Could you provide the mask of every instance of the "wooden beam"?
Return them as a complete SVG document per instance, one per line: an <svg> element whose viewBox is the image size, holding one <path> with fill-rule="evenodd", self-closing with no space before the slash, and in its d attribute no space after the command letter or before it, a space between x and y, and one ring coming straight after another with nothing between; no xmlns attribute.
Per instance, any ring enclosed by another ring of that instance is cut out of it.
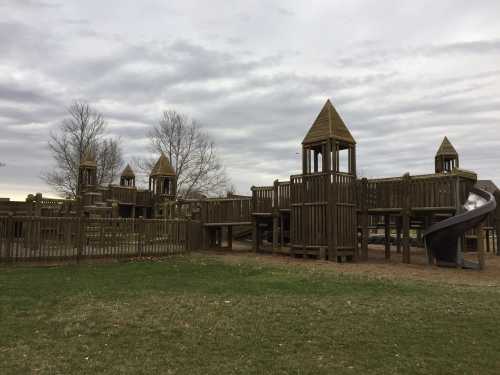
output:
<svg viewBox="0 0 500 375"><path fill-rule="evenodd" d="M384 215L384 235L385 255L385 259L390 259L391 255L390 242L390 216L388 215Z"/></svg>
<svg viewBox="0 0 500 375"><path fill-rule="evenodd" d="M477 228L477 255L478 259L479 269L482 270L485 268L485 264L484 243L484 235L483 224L481 223Z"/></svg>
<svg viewBox="0 0 500 375"><path fill-rule="evenodd" d="M409 193L409 188L411 181L410 175L406 173L403 177L403 192L404 196L403 201L405 207L402 212L402 220L403 242L403 263L410 263L410 221L411 203Z"/></svg>
<svg viewBox="0 0 500 375"><path fill-rule="evenodd" d="M361 216L362 234L361 251L361 255L362 259L367 260L368 258L368 243L369 231L368 229L369 219L367 207L367 178L363 178L361 184L362 182L361 190L362 188L361 201Z"/></svg>
<svg viewBox="0 0 500 375"><path fill-rule="evenodd" d="M402 223L402 219L399 215L397 218L396 216L396 251L399 255L401 252L401 241Z"/></svg>
<svg viewBox="0 0 500 375"><path fill-rule="evenodd" d="M227 237L228 249L231 250L233 249L233 227L231 226L227 226Z"/></svg>

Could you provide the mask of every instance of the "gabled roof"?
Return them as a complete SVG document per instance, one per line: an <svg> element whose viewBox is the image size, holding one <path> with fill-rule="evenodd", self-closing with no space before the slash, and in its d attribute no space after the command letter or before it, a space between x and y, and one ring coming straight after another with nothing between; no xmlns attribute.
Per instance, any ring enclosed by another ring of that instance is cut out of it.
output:
<svg viewBox="0 0 500 375"><path fill-rule="evenodd" d="M458 156L457 152L451 143L446 136L445 136L436 154L436 156Z"/></svg>
<svg viewBox="0 0 500 375"><path fill-rule="evenodd" d="M151 174L149 175L154 176L174 176L176 175L175 171L170 163L170 162L163 152L162 152L159 159L158 160L153 168Z"/></svg>
<svg viewBox="0 0 500 375"><path fill-rule="evenodd" d="M340 116L335 109L329 99L328 99L309 130L302 143L305 144L329 139L330 138L334 138L354 144L356 143L353 137Z"/></svg>
<svg viewBox="0 0 500 375"><path fill-rule="evenodd" d="M127 165L123 171L121 175L122 177L126 177L131 178L135 177L135 175L132 169L128 163Z"/></svg>
<svg viewBox="0 0 500 375"><path fill-rule="evenodd" d="M93 152L86 152L84 156L81 160L80 162L80 166L95 167L97 167L97 164L95 158L92 153Z"/></svg>

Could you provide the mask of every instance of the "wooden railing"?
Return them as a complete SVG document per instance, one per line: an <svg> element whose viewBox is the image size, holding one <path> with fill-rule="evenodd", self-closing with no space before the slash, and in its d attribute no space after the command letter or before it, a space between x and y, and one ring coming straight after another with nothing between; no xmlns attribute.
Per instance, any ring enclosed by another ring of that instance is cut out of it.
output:
<svg viewBox="0 0 500 375"><path fill-rule="evenodd" d="M109 187L110 195L109 199L117 200L118 202L127 204L135 204L137 199L137 190L134 188L119 186L113 186L113 185Z"/></svg>
<svg viewBox="0 0 500 375"><path fill-rule="evenodd" d="M251 221L252 205L252 198L244 198L242 199L208 199L200 201L201 207L201 220L204 224L227 223L248 223Z"/></svg>
<svg viewBox="0 0 500 375"><path fill-rule="evenodd" d="M151 206L152 198L152 192L148 190L137 190L136 201L136 205L146 207Z"/></svg>
<svg viewBox="0 0 500 375"><path fill-rule="evenodd" d="M84 258L103 257L131 257L148 255L167 255L181 253L198 248L197 242L199 222L184 220L134 219L112 219L60 218L8 216L0 218L0 261L5 262L69 259L79 260Z"/></svg>
<svg viewBox="0 0 500 375"><path fill-rule="evenodd" d="M290 187L290 181L281 181L276 180L272 186L266 186L252 187L253 212L261 214L263 213L272 214L273 209L284 210L290 210L290 196L291 192Z"/></svg>
<svg viewBox="0 0 500 375"><path fill-rule="evenodd" d="M262 186L260 187L252 187L252 211L255 213L271 213L273 210L273 204L274 186Z"/></svg>
<svg viewBox="0 0 500 375"><path fill-rule="evenodd" d="M276 181L275 184L275 192L277 192L277 195L275 201L275 206L276 206L280 209L290 209L290 181Z"/></svg>
<svg viewBox="0 0 500 375"><path fill-rule="evenodd" d="M473 178L450 173L451 174L440 174L417 176L400 177L381 179L369 179L364 182L358 179L357 186L357 195L359 207L364 203L367 209L402 209L405 204L405 199L409 200L407 203L413 209L454 209L464 203L467 197L468 192L475 182ZM366 187L361 186L365 183Z"/></svg>

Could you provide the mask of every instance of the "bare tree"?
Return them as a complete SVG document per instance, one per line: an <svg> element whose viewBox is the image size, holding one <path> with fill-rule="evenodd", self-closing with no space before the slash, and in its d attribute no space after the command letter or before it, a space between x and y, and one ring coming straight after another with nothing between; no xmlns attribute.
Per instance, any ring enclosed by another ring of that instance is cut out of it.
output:
<svg viewBox="0 0 500 375"><path fill-rule="evenodd" d="M177 174L177 191L180 196L186 197L192 194L219 195L225 191L230 183L223 166L220 162L216 152L215 144L208 134L202 131L196 122L184 115L173 110L163 111L161 119L148 134L154 153L164 152L171 162ZM155 160L143 161L140 164L141 169L150 171Z"/></svg>
<svg viewBox="0 0 500 375"><path fill-rule="evenodd" d="M106 138L106 125L103 115L90 107L88 103L76 101L68 109L69 117L63 120L56 132L52 132L48 144L55 162L55 169L42 175L42 179L62 196L74 197L76 193L79 163L88 152L96 156L97 166L97 184L111 183L117 176L122 163L122 154L117 139Z"/></svg>

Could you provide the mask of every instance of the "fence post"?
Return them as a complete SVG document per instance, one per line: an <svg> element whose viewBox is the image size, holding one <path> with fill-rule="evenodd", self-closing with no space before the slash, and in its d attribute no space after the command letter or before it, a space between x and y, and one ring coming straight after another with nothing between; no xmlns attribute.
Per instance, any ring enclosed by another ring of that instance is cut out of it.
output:
<svg viewBox="0 0 500 375"><path fill-rule="evenodd" d="M277 179L274 181L273 188L273 194L274 196L272 202L273 229L272 244L272 251L274 252L277 250L278 244L279 229L278 228L280 211L279 213L278 194L278 186L279 182Z"/></svg>
<svg viewBox="0 0 500 375"><path fill-rule="evenodd" d="M184 220L185 226L185 234L186 238L185 247L187 252L189 252L193 250L192 248L193 242L191 239L193 231L193 225L191 217L191 215L187 215L186 219Z"/></svg>
<svg viewBox="0 0 500 375"><path fill-rule="evenodd" d="M143 216L139 216L137 224L137 257L141 257L143 252L144 238L144 221Z"/></svg>
<svg viewBox="0 0 500 375"><path fill-rule="evenodd" d="M86 224L87 224L85 216L80 216L78 219L79 235L77 249L76 260L78 264L79 262L81 257L83 253L83 249L85 248L86 244Z"/></svg>
<svg viewBox="0 0 500 375"><path fill-rule="evenodd" d="M251 187L252 197L251 213L252 231L252 250L256 252L259 250L258 237L258 223L255 215L253 214L256 212L257 206L257 194L254 186Z"/></svg>
<svg viewBox="0 0 500 375"><path fill-rule="evenodd" d="M8 216L6 222L6 261L8 262L12 261L12 252L13 230L13 213L9 211Z"/></svg>
<svg viewBox="0 0 500 375"><path fill-rule="evenodd" d="M496 213L495 222L495 234L496 254L498 256L500 256L500 240L499 242L500 236L500 191L496 191L494 195L497 203ZM495 249L492 250L495 251Z"/></svg>

